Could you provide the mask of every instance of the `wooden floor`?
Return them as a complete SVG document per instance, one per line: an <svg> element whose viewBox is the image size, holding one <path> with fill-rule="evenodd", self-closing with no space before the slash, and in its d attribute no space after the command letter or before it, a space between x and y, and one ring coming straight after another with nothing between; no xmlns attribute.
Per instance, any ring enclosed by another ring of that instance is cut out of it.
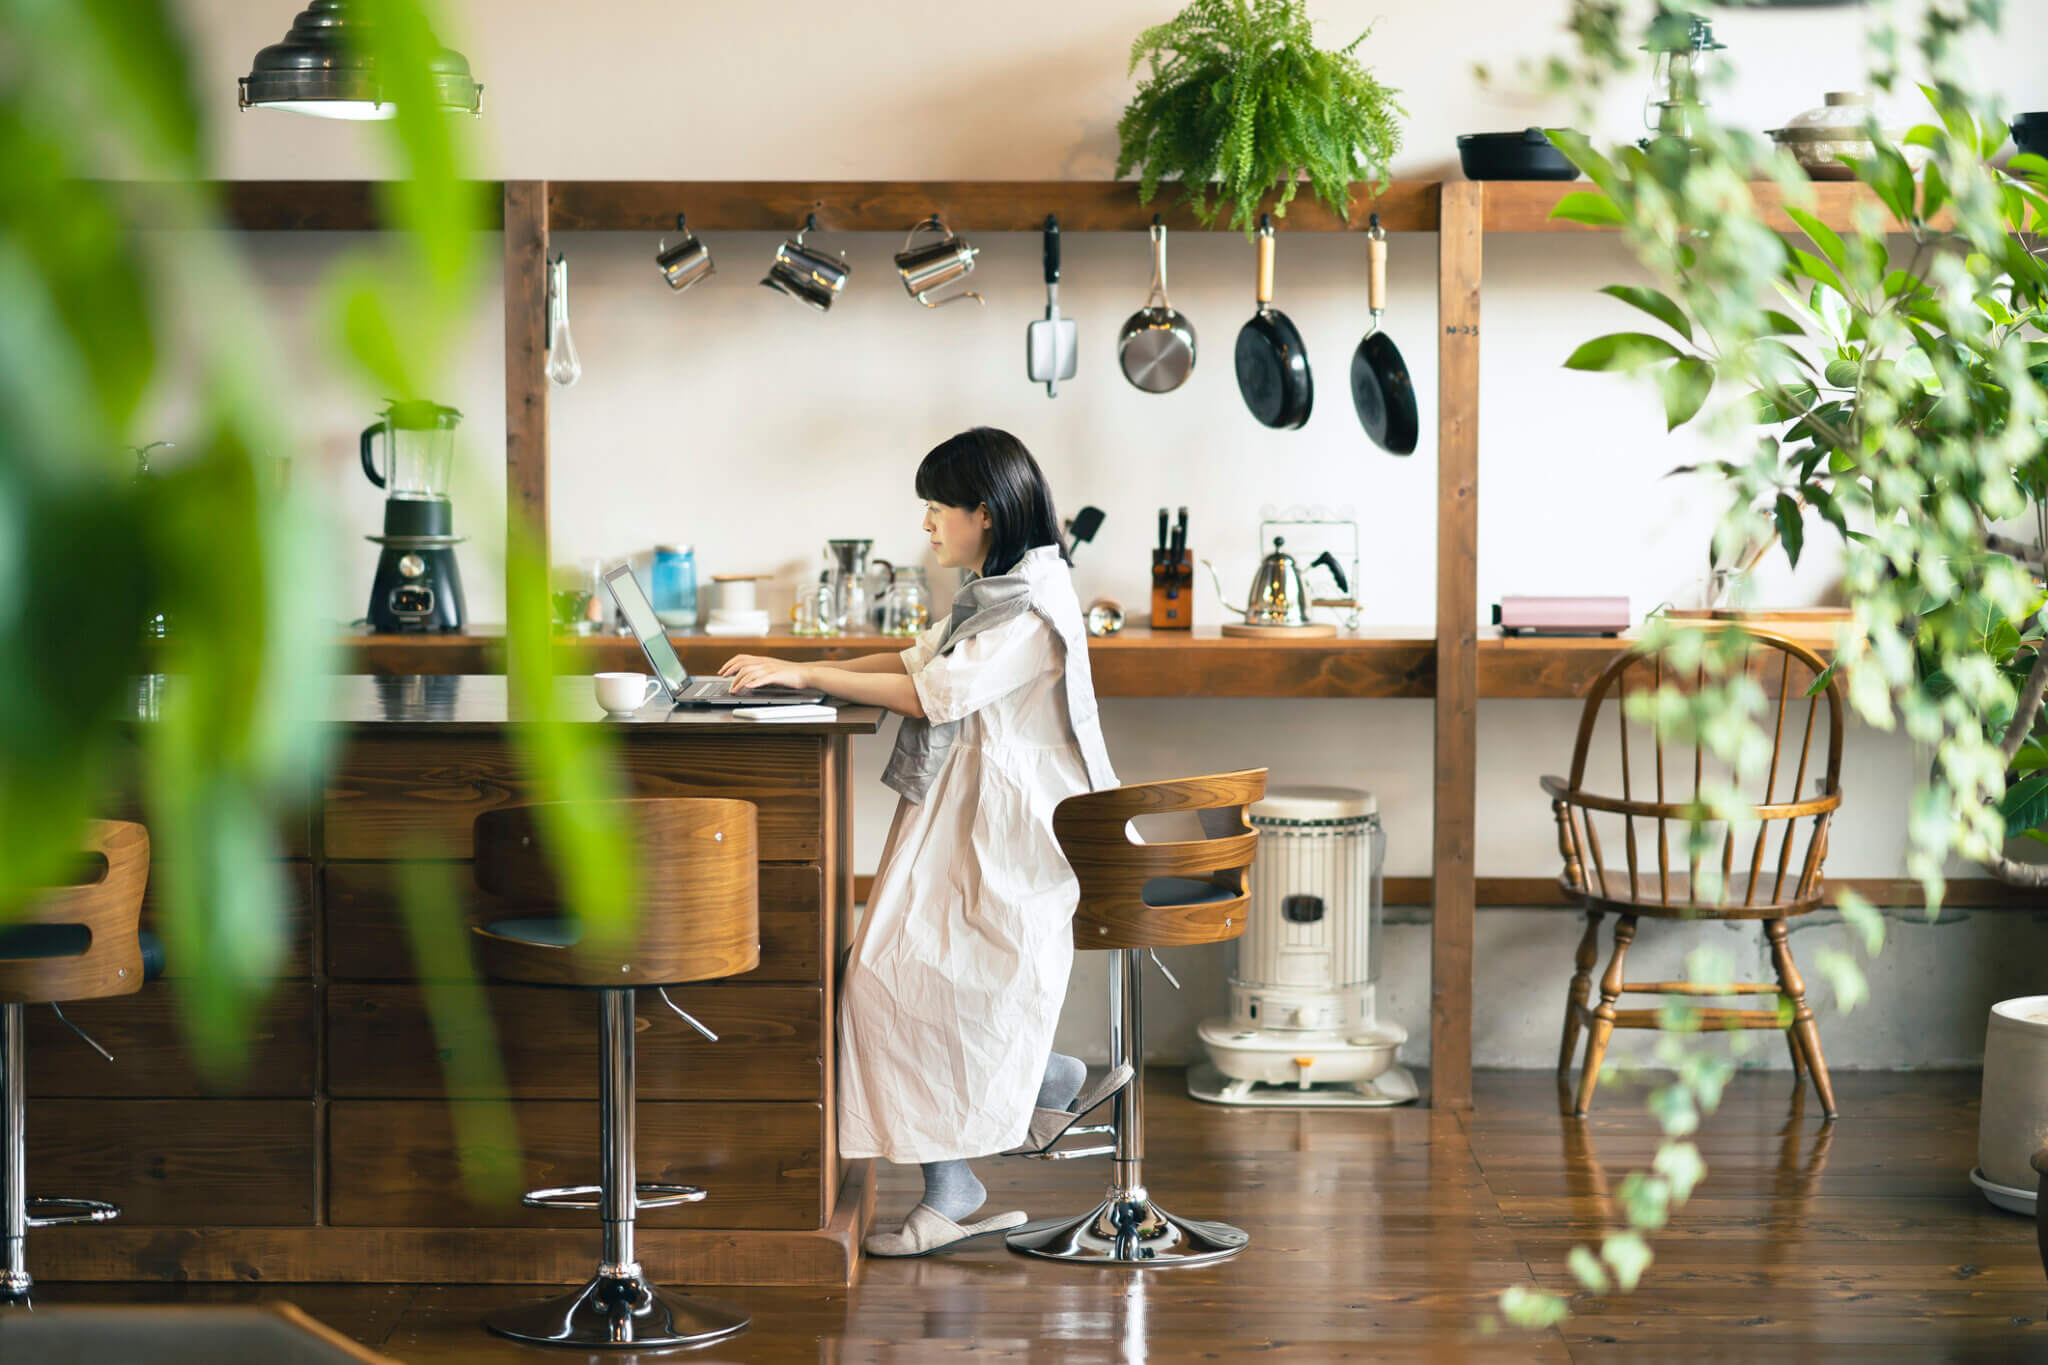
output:
<svg viewBox="0 0 2048 1365"><path fill-rule="evenodd" d="M2035 1250L2033 1222L1989 1208L1966 1178L1975 1161L1978 1079L1974 1073L1836 1074L1843 1118L1825 1131L1810 1104L1796 1112L1785 1073L1745 1073L1698 1138L1712 1171L1657 1246L1658 1260L1634 1296L1580 1297L1561 1331L1488 1337L1477 1330L1499 1290L1515 1283L1570 1289L1564 1260L1575 1238L1597 1234L1611 1216L1606 1190L1654 1152L1656 1132L1632 1093L1604 1086L1588 1123L1560 1119L1552 1077L1536 1073L1480 1073L1477 1113L1461 1116L1415 1109L1352 1113L1222 1109L1187 1100L1179 1072L1153 1072L1148 1089L1149 1185L1162 1204L1183 1215L1231 1220L1252 1234L1250 1250L1217 1267L1171 1272L1101 1272L1026 1260L992 1246L924 1261L871 1263L851 1290L729 1290L755 1314L753 1329L728 1343L660 1359L775 1362L1029 1361L1033 1362L1352 1361L1426 1358L1531 1361L2048 1360L2048 1286ZM587 1357L501 1343L477 1326L485 1309L541 1294L515 1285L203 1287L45 1285L44 1303L283 1298L402 1362L581 1361ZM1011 1160L981 1163L993 1210L1020 1206L1036 1217L1084 1209L1098 1198L1102 1165ZM898 1216L915 1198L915 1173L884 1169L881 1216Z"/></svg>

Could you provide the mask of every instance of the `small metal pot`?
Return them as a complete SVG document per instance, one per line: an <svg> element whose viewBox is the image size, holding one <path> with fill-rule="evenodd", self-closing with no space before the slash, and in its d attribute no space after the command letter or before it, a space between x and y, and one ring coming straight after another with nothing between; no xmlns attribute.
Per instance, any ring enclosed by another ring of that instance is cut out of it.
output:
<svg viewBox="0 0 2048 1365"><path fill-rule="evenodd" d="M659 243L656 262L671 289L680 292L714 271L711 255L707 247L686 229L685 215L678 213L676 222L678 231L683 234L682 240L671 248L664 237Z"/></svg>
<svg viewBox="0 0 2048 1365"><path fill-rule="evenodd" d="M832 257L806 247L802 239L809 232L817 230L816 215L811 213L796 236L780 245L762 284L795 297L820 311L827 311L844 285L851 269L842 256Z"/></svg>
<svg viewBox="0 0 2048 1365"><path fill-rule="evenodd" d="M894 261L908 294L929 309L970 297L978 303L985 302L977 292L965 291L934 302L929 296L933 292L963 278L972 272L977 249L947 229L938 215L933 214L913 227L907 236L904 249L895 254ZM910 244L919 232L930 228L942 234L941 239L913 248Z"/></svg>

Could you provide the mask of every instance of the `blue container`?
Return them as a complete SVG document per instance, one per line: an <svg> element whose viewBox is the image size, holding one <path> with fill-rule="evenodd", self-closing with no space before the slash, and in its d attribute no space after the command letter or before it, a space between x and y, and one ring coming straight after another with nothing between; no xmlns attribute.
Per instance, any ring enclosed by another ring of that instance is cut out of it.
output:
<svg viewBox="0 0 2048 1365"><path fill-rule="evenodd" d="M664 625L677 628L693 628L698 620L696 568L692 546L658 545L655 550L651 571L651 595L656 614Z"/></svg>

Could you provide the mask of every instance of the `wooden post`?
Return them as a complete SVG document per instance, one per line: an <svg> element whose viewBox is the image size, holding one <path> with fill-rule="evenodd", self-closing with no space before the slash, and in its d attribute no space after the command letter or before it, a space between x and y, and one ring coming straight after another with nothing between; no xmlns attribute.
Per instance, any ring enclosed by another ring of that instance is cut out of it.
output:
<svg viewBox="0 0 2048 1365"><path fill-rule="evenodd" d="M508 552L520 534L529 536L544 568L549 564L549 385L546 373L547 262L549 246L548 181L506 181L503 188L504 246L506 507ZM514 600L508 576L507 605Z"/></svg>
<svg viewBox="0 0 2048 1365"><path fill-rule="evenodd" d="M1472 1107L1472 1028L1476 815L1477 612L1476 592L1479 321L1483 217L1482 184L1450 181L1441 187L1439 297L1439 496L1437 554L1434 844L1432 938L1431 1087L1433 1107L1464 1111Z"/></svg>

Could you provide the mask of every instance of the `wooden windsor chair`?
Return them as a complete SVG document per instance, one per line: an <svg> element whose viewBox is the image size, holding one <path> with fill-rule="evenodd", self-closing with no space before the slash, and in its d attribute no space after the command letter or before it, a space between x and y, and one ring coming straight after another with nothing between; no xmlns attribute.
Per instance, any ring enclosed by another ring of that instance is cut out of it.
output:
<svg viewBox="0 0 2048 1365"><path fill-rule="evenodd" d="M1614 658L1595 682L1582 712L1569 779L1545 776L1540 782L1551 799L1564 866L1559 883L1588 913L1567 1001L1559 1059L1559 1076L1567 1076L1582 1029L1588 1040L1572 1113L1586 1116L1614 1028L1657 1028L1657 1008L1619 1009L1616 1003L1625 993L1717 999L1770 994L1781 1003L1771 1010L1705 1006L1698 1011L1704 1028L1784 1030L1796 1074L1809 1075L1828 1121L1838 1113L1814 1018L1789 945L1787 920L1821 906L1825 892L1821 874L1832 816L1841 804L1840 767L1844 722L1841 694L1832 679L1813 696L1807 695L1826 666L1809 648L1778 634L1748 630L1745 663L1751 676L1776 695L1776 717L1768 772L1750 813L1758 828L1745 853L1731 821L1707 821L1707 856L1718 825L1720 893L1704 900L1696 891L1704 858L1688 841L1689 821L1702 787L1707 757L1697 744L1680 746L1677 767L1667 762L1667 743L1651 735L1648 756L1638 740L1636 763L1650 759L1655 800L1642 799L1640 775L1632 771L1626 701L1632 686L1649 689L1686 683L1657 655L1630 650ZM1624 962L1639 918L1763 921L1777 980L1769 982L1626 981ZM1588 764L1603 707L1612 697L1618 721L1620 797L1588 790ZM1598 1004L1589 1008L1599 925L1608 912L1618 915ZM1624 868L1609 867L1598 827L1619 822ZM1674 801L1687 747L1691 752L1691 794ZM1638 838L1638 823L1654 827L1654 867L1646 867L1645 838ZM1816 760L1814 738L1825 714L1825 755ZM1673 867L1672 825L1686 862ZM1819 790L1801 799L1811 774ZM1788 762L1789 741L1797 738L1797 756Z"/></svg>

